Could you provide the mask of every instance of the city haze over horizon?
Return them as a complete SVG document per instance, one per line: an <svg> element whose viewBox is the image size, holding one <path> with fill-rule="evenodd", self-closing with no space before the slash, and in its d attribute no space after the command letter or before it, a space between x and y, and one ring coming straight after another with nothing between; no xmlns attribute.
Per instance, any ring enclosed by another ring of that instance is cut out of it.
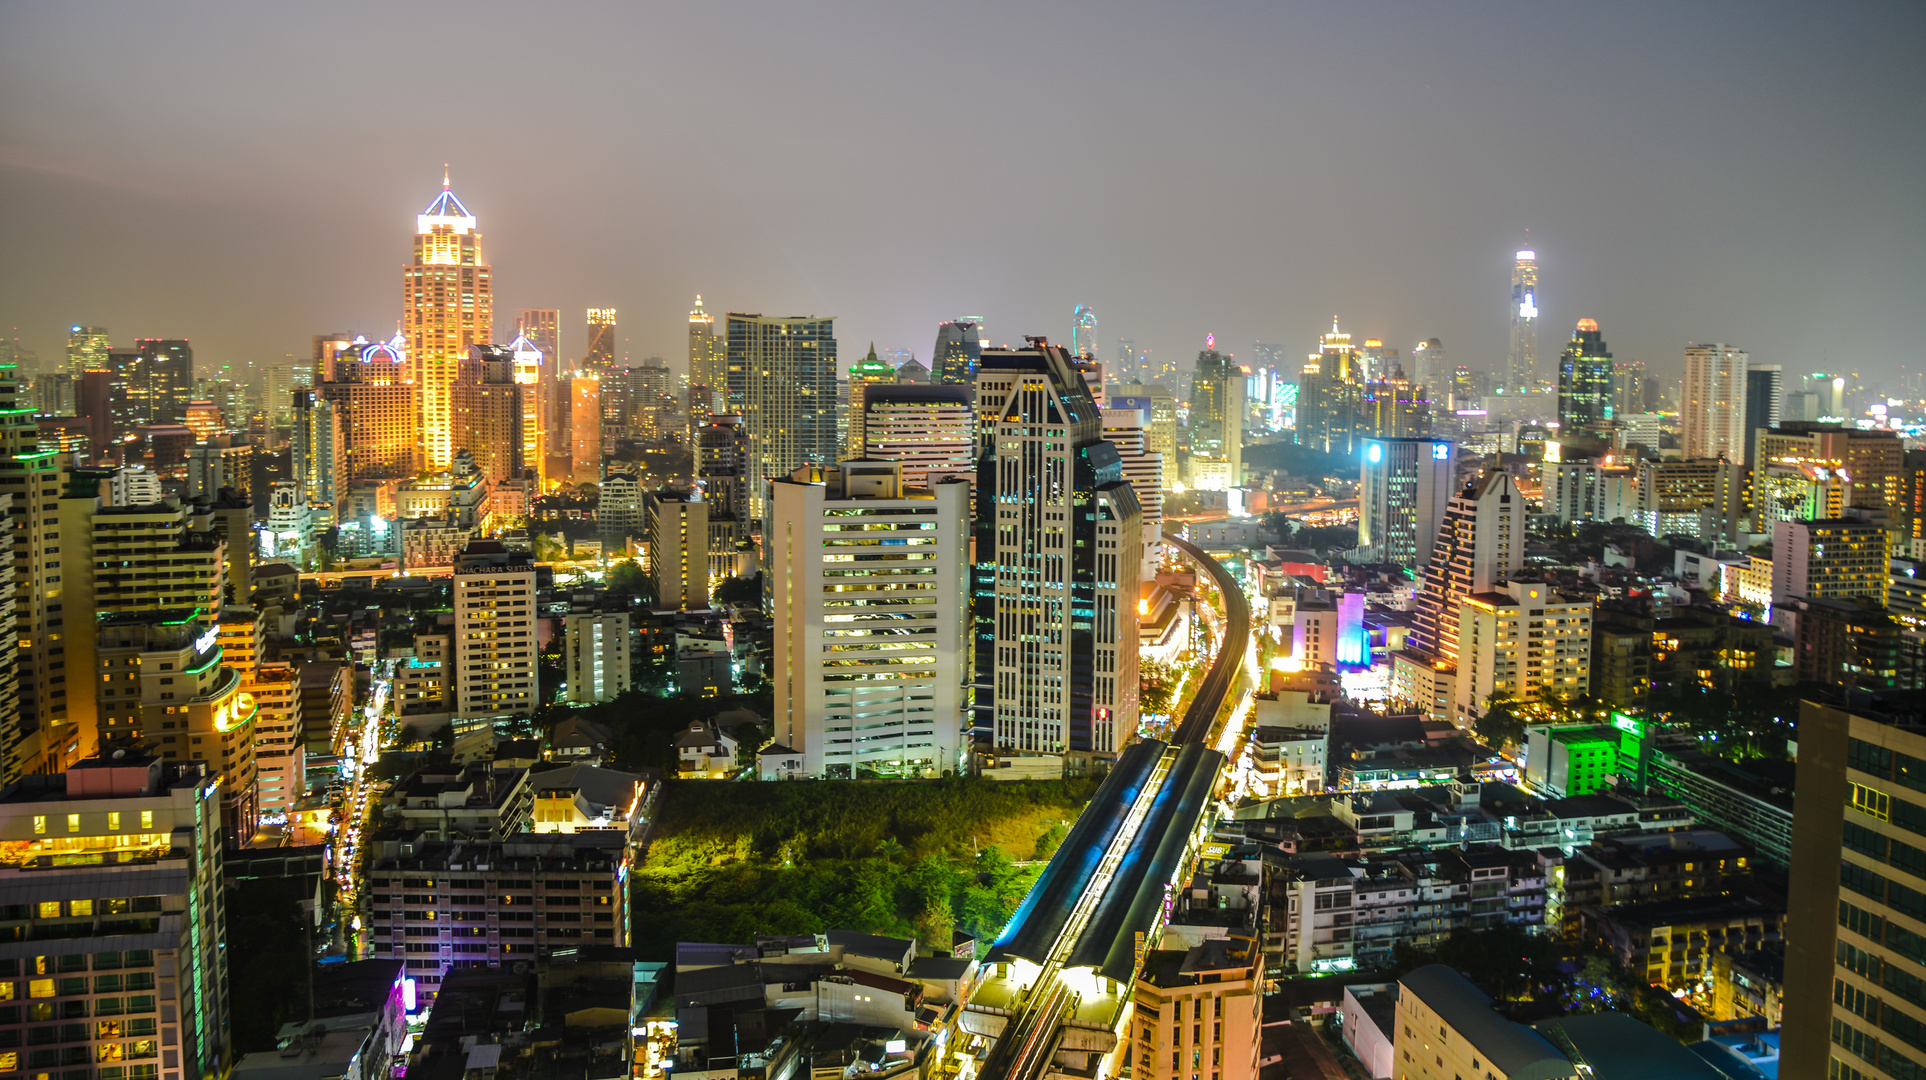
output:
<svg viewBox="0 0 1926 1080"><path fill-rule="evenodd" d="M2 326L51 365L70 325L106 326L119 346L139 336L191 338L201 370L306 355L314 332L392 334L414 218L438 193L445 160L496 273L495 340L509 340L519 308L561 308L565 358L582 354L584 308L615 306L628 362L659 356L683 369L688 308L836 317L846 363L877 347L910 349L927 364L939 321L980 313L991 342L1069 341L1076 304L1094 308L1103 360L1127 337L1158 360L1187 364L1209 334L1243 360L1258 339L1306 355L1335 314L1346 331L1402 348L1440 337L1450 360L1495 373L1506 362L1506 295L1513 252L1535 249L1541 274L1540 357L1555 355L1579 317L1596 318L1616 354L1675 381L1686 341L1726 341L1788 371L1857 370L1871 380L1920 369L1911 325L1926 276L1909 254L1926 243L1916 178L1926 164L1926 81L1904 51L1926 25L1920 9L1865 4L1814 15L1789 6L1444 12L983 6L967 23L882 5L645 12L585 5L554 16L498 7L251 9L8 6L0 60L0 205ZM404 57L434 39L465 62L442 72ZM143 57L167 56L163 79Z"/></svg>

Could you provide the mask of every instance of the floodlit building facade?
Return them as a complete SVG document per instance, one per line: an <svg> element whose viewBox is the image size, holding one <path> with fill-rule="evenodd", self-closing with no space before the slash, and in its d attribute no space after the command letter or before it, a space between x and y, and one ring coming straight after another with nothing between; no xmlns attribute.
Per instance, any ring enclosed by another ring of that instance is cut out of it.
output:
<svg viewBox="0 0 1926 1080"><path fill-rule="evenodd" d="M709 607L709 504L684 492L662 490L645 495L650 566L656 587L656 606L658 610L702 610Z"/></svg>
<svg viewBox="0 0 1926 1080"><path fill-rule="evenodd" d="M1512 581L1466 596L1461 609L1454 723L1466 728L1485 712L1494 694L1516 700L1574 700L1589 691L1593 604L1590 600L1567 600L1544 583Z"/></svg>
<svg viewBox="0 0 1926 1080"><path fill-rule="evenodd" d="M1682 456L1687 460L1722 458L1737 465L1747 462L1747 434L1745 430L1747 353L1725 344L1692 344L1685 351L1683 387L1680 404Z"/></svg>
<svg viewBox="0 0 1926 1080"><path fill-rule="evenodd" d="M1365 441L1362 457L1360 497L1359 545L1371 549L1374 560L1415 568L1428 565L1435 551L1434 541L1454 490L1455 444L1441 439L1373 439Z"/></svg>
<svg viewBox="0 0 1926 1080"><path fill-rule="evenodd" d="M728 411L742 416L748 445L751 519L764 517L762 478L785 476L802 467L834 465L841 449L837 436L837 350L833 318L806 317L779 318L729 312L726 318Z"/></svg>
<svg viewBox="0 0 1926 1080"><path fill-rule="evenodd" d="M527 553L511 552L494 540L470 542L457 558L453 572L454 662L452 710L458 723L532 713L539 700L535 568Z"/></svg>
<svg viewBox="0 0 1926 1080"><path fill-rule="evenodd" d="M427 469L447 469L453 452L452 391L459 365L471 346L492 341L492 272L481 253L476 219L449 190L446 177L442 191L417 219L413 264L404 269L403 324L420 404L422 445Z"/></svg>
<svg viewBox="0 0 1926 1080"><path fill-rule="evenodd" d="M626 612L571 613L565 620L565 672L568 700L578 703L592 703L612 700L630 688L630 619Z"/></svg>

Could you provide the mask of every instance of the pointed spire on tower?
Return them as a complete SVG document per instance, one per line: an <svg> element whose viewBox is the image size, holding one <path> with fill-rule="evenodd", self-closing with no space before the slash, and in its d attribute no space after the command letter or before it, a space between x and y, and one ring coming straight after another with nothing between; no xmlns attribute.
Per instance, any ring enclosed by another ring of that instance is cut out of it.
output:
<svg viewBox="0 0 1926 1080"><path fill-rule="evenodd" d="M449 163L444 162L444 182L443 186L446 191L450 186L450 182Z"/></svg>

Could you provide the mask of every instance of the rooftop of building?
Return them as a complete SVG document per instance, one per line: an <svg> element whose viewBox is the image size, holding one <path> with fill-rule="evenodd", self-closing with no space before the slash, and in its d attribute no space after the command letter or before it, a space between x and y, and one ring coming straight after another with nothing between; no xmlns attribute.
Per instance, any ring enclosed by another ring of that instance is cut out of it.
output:
<svg viewBox="0 0 1926 1080"><path fill-rule="evenodd" d="M1537 1030L1572 1055L1573 1060L1590 1067L1590 1076L1600 1080L1726 1080L1723 1074L1674 1038L1622 1012L1576 1013L1536 1024Z"/></svg>
<svg viewBox="0 0 1926 1080"><path fill-rule="evenodd" d="M1707 923L1722 923L1737 919L1766 918L1784 918L1784 911L1774 911L1752 899L1711 897L1667 899L1620 904L1599 912L1600 917L1609 919L1629 928L1648 929Z"/></svg>
<svg viewBox="0 0 1926 1080"><path fill-rule="evenodd" d="M499 842L440 841L402 832L390 832L371 839L378 849L372 867L378 872L429 870L496 874L510 872L611 873L620 862L628 838L619 831L597 830L572 833L519 833Z"/></svg>
<svg viewBox="0 0 1926 1080"><path fill-rule="evenodd" d="M1159 949L1146 956L1140 980L1163 990L1247 976L1261 960L1254 941L1246 939L1209 939L1187 949Z"/></svg>
<svg viewBox="0 0 1926 1080"><path fill-rule="evenodd" d="M1416 969L1399 978L1400 994L1413 994L1511 1080L1564 1080L1573 1075L1572 1063L1542 1034L1499 1015L1492 1007L1492 999L1454 969L1433 963Z"/></svg>

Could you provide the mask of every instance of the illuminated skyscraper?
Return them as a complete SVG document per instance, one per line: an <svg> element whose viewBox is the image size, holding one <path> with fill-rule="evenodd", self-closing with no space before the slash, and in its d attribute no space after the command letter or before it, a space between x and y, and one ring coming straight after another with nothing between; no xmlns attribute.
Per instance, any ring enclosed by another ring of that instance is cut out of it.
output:
<svg viewBox="0 0 1926 1080"><path fill-rule="evenodd" d="M524 443L522 457L524 467L536 471L538 481L547 474L547 430L550 408L548 401L554 380L543 378L546 357L545 350L526 336L519 336L507 347L514 360L515 381L522 387L522 431Z"/></svg>
<svg viewBox="0 0 1926 1080"><path fill-rule="evenodd" d="M1453 493L1455 447L1450 441L1418 438L1367 439L1364 444L1360 491L1359 545L1372 549L1372 560L1421 569L1430 563L1435 551L1432 543Z"/></svg>
<svg viewBox="0 0 1926 1080"><path fill-rule="evenodd" d="M77 378L86 369L106 369L111 342L108 330L103 327L89 327L75 326L71 328L67 348L66 371Z"/></svg>
<svg viewBox="0 0 1926 1080"><path fill-rule="evenodd" d="M612 368L616 362L617 352L616 341L617 313L615 308L589 308L587 312L587 333L588 347L582 363L582 369L598 373Z"/></svg>
<svg viewBox="0 0 1926 1080"><path fill-rule="evenodd" d="M571 476L577 483L599 481L602 456L602 410L600 396L601 385L599 376L583 371L574 374L565 384L570 399Z"/></svg>
<svg viewBox="0 0 1926 1080"><path fill-rule="evenodd" d="M409 381L410 369L398 351L388 344L362 345L334 362L333 378L317 386L318 395L332 404L341 421L349 486L366 479L403 479L414 475L421 467L419 386Z"/></svg>
<svg viewBox="0 0 1926 1080"><path fill-rule="evenodd" d="M974 383L978 362L984 345L979 324L966 319L940 324L931 362L931 382L942 384L970 384Z"/></svg>
<svg viewBox="0 0 1926 1080"><path fill-rule="evenodd" d="M522 478L526 459L524 388L517 378L515 353L509 348L491 345L471 347L470 356L460 366L453 397L456 450L466 450L491 487L499 487L503 481Z"/></svg>
<svg viewBox="0 0 1926 1080"><path fill-rule="evenodd" d="M128 388L137 412L144 412L146 424L177 424L183 421L191 395L193 354L188 341L181 339L158 339L144 338L136 340L136 350L139 360L138 373Z"/></svg>
<svg viewBox="0 0 1926 1080"><path fill-rule="evenodd" d="M1422 342L1414 349L1410 372L1412 384L1416 387L1429 391L1429 399L1440 404L1447 402L1450 387L1452 370L1448 363L1441 341L1434 337Z"/></svg>
<svg viewBox="0 0 1926 1080"><path fill-rule="evenodd" d="M492 341L492 274L481 253L476 219L450 191L446 175L442 191L417 219L413 264L405 268L403 326L420 402L421 440L428 469L447 469L452 453L451 393L459 366L471 346Z"/></svg>
<svg viewBox="0 0 1926 1080"><path fill-rule="evenodd" d="M1138 652L1135 614L1140 582L1142 513L1116 446L1103 439L1102 417L1067 351L1035 338L1032 349L987 351L981 356L976 386L978 471L972 580L975 664L974 716L977 739L993 742L998 753L1060 756L1068 773L1084 772L1096 761L1112 759L1137 727Z"/></svg>
<svg viewBox="0 0 1926 1080"><path fill-rule="evenodd" d="M1212 349L1200 352L1193 370L1190 400L1190 486L1200 489L1220 491L1240 485L1243 432L1245 378L1231 357Z"/></svg>
<svg viewBox="0 0 1926 1080"><path fill-rule="evenodd" d="M833 318L807 317L780 318L730 312L726 317L728 357L728 396L730 411L742 414L749 447L750 519L763 517L763 479L789 475L804 465L830 466L836 464L838 452L836 345Z"/></svg>
<svg viewBox="0 0 1926 1080"><path fill-rule="evenodd" d="M1071 355L1078 356L1098 357L1097 326L1097 317L1089 305L1080 304L1075 307L1073 319L1073 331L1071 341Z"/></svg>
<svg viewBox="0 0 1926 1080"><path fill-rule="evenodd" d="M1441 667L1455 668L1459 658L1459 624L1462 602L1472 594L1489 592L1496 583L1505 581L1522 568L1527 505L1513 478L1505 471L1494 471L1448 500L1441 525L1436 529L1434 551L1421 576L1414 645L1435 655Z"/></svg>
<svg viewBox="0 0 1926 1080"><path fill-rule="evenodd" d="M895 386L896 371L878 358L872 341L867 356L849 369L848 400L842 416L847 457L856 458L863 456L863 419L867 388L873 385Z"/></svg>
<svg viewBox="0 0 1926 1080"><path fill-rule="evenodd" d="M715 333L713 316L706 312L699 293L689 316L689 343L688 358L690 387L706 387L709 397L698 403L708 406L705 416L720 407L716 399L727 392L728 374L728 359L726 342ZM692 409L691 422L699 421Z"/></svg>
<svg viewBox="0 0 1926 1080"><path fill-rule="evenodd" d="M1558 410L1562 434L1602 429L1616 416L1613 360L1594 319L1579 319L1571 341L1560 356Z"/></svg>
<svg viewBox="0 0 1926 1080"><path fill-rule="evenodd" d="M522 309L518 314L516 322L517 336L525 339L544 354L544 363L554 365L560 355L559 309Z"/></svg>
<svg viewBox="0 0 1926 1080"><path fill-rule="evenodd" d="M1298 443L1324 452L1347 456L1353 452L1362 422L1363 385L1359 353L1351 346L1351 335L1340 331L1334 318L1331 332L1322 335L1320 352L1311 356L1299 377L1296 427Z"/></svg>
<svg viewBox="0 0 1926 1080"><path fill-rule="evenodd" d="M1747 353L1725 344L1690 344L1685 350L1684 375L1680 407L1682 457L1687 460L1723 457L1734 464L1745 464L1747 457L1745 422Z"/></svg>
<svg viewBox="0 0 1926 1080"><path fill-rule="evenodd" d="M1513 271L1510 309L1509 364L1505 387L1507 393L1531 392L1539 389L1543 380L1538 370L1536 337L1538 273L1533 250L1518 251Z"/></svg>

